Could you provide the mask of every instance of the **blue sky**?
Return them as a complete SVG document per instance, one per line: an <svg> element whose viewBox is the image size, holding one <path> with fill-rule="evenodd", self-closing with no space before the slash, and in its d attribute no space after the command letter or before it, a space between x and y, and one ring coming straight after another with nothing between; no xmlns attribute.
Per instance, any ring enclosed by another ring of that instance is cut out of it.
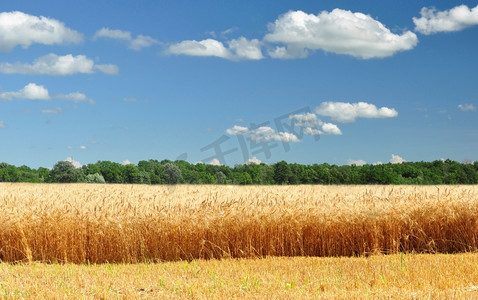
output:
<svg viewBox="0 0 478 300"><path fill-rule="evenodd" d="M319 163L348 164L433 160L447 158L459 161L478 160L478 3L474 1L255 1L17 1L0 4L0 160L11 164L50 167L57 161L68 159L83 164L104 160L127 163L150 159L184 159L192 163L198 162L233 165L254 161L273 163L282 160L307 164Z"/></svg>

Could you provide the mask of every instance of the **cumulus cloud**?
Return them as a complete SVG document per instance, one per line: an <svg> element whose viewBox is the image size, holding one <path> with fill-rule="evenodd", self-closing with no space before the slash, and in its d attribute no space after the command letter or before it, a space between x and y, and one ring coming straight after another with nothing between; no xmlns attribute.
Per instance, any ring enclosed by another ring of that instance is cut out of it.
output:
<svg viewBox="0 0 478 300"><path fill-rule="evenodd" d="M90 74L99 71L108 74L116 74L120 71L116 65L95 65L94 61L83 55L74 56L71 54L61 56L51 53L50 54L40 57L31 64L25 63L0 63L0 72L7 74L24 74L57 75L61 76L70 75L78 73L83 73Z"/></svg>
<svg viewBox="0 0 478 300"><path fill-rule="evenodd" d="M262 52L260 43L257 39L249 40L243 37L238 38L240 39L234 39L228 42L229 49L232 53L232 58L234 59L255 60L259 60L264 58Z"/></svg>
<svg viewBox="0 0 478 300"><path fill-rule="evenodd" d="M6 92L0 93L0 101L10 101L14 99L18 99L39 100L50 100L51 98L48 91L44 86L33 83L30 83L20 90L16 92Z"/></svg>
<svg viewBox="0 0 478 300"><path fill-rule="evenodd" d="M123 163L120 164L125 165L133 164L127 159L121 162Z"/></svg>
<svg viewBox="0 0 478 300"><path fill-rule="evenodd" d="M312 113L305 113L303 114L294 114L289 116L289 119L293 121L296 126L303 127L316 127L320 121L321 120L318 120L316 115Z"/></svg>
<svg viewBox="0 0 478 300"><path fill-rule="evenodd" d="M95 40L99 38L108 38L113 39L122 40L128 43L128 48L139 51L140 50L154 45L155 44L159 44L159 41L149 36L143 35L138 35L134 38L130 31L114 30L107 28L102 28L95 33L94 38Z"/></svg>
<svg viewBox="0 0 478 300"><path fill-rule="evenodd" d="M342 133L338 126L334 124L324 122L317 118L316 114L310 113L306 113L304 114L299 114L289 115L289 119L293 120L295 125L304 128L304 134L313 135L327 134L330 135L342 135Z"/></svg>
<svg viewBox="0 0 478 300"><path fill-rule="evenodd" d="M247 165L251 165L256 164L258 165L262 163L262 161L258 159L258 158L254 156L255 157L253 157L249 159L244 163Z"/></svg>
<svg viewBox="0 0 478 300"><path fill-rule="evenodd" d="M75 161L72 157L67 157L69 158L65 159L65 161L69 162L76 168L81 168L82 166L82 165L79 161Z"/></svg>
<svg viewBox="0 0 478 300"><path fill-rule="evenodd" d="M392 154L392 156L390 160L390 163L395 164L400 164L407 161L403 159L403 158L398 155Z"/></svg>
<svg viewBox="0 0 478 300"><path fill-rule="evenodd" d="M274 141L287 142L300 142L300 141L297 136L291 133L285 132L275 132L275 130L270 127L264 126L263 126L251 131L250 135L250 139L253 141L260 142L270 142Z"/></svg>
<svg viewBox="0 0 478 300"><path fill-rule="evenodd" d="M85 94L78 92L72 92L74 93L64 94L60 94L55 96L55 98L73 102L76 103L87 102L85 103L95 104L95 101L92 99L88 98Z"/></svg>
<svg viewBox="0 0 478 300"><path fill-rule="evenodd" d="M478 25L478 6L471 9L465 5L461 5L445 11L438 11L434 8L422 8L420 12L421 16L420 18L413 17L413 21L415 25L415 30L423 34L428 35L440 32L446 32L459 31L463 29L474 25Z"/></svg>
<svg viewBox="0 0 478 300"><path fill-rule="evenodd" d="M0 121L0 130L2 128L6 128L7 127L4 121Z"/></svg>
<svg viewBox="0 0 478 300"><path fill-rule="evenodd" d="M235 125L233 127L226 130L227 133L231 135L241 135L245 134L249 132L249 128L241 126Z"/></svg>
<svg viewBox="0 0 478 300"><path fill-rule="evenodd" d="M217 56L215 57L229 58L231 54L225 47L222 42L212 39L207 39L201 41L191 40L187 40L176 44L170 45L168 51L169 53L179 55L179 54L193 56Z"/></svg>
<svg viewBox="0 0 478 300"><path fill-rule="evenodd" d="M326 123L324 122L321 126L322 130L325 134L334 135L342 135L342 133L340 129L339 129L337 125L330 123Z"/></svg>
<svg viewBox="0 0 478 300"><path fill-rule="evenodd" d="M462 111L466 111L464 112L471 111L475 111L478 109L472 104L461 104L457 106L459 107L458 108Z"/></svg>
<svg viewBox="0 0 478 300"><path fill-rule="evenodd" d="M314 136L323 134L324 133L320 130L315 128L306 127L303 132L308 135L312 135Z"/></svg>
<svg viewBox="0 0 478 300"><path fill-rule="evenodd" d="M350 159L347 161L348 165L351 165L362 166L367 164L366 161L362 160L356 160Z"/></svg>
<svg viewBox="0 0 478 300"><path fill-rule="evenodd" d="M364 102L353 103L339 102L323 102L320 106L316 108L316 114L331 117L333 120L344 123L349 122L354 122L356 118L391 118L395 117L399 114L395 109L386 107L377 108L375 105Z"/></svg>
<svg viewBox="0 0 478 300"><path fill-rule="evenodd" d="M40 17L34 16L17 11L12 12L4 12L0 13L0 51L8 52L17 46L21 46L26 49L32 44L37 43L46 45L59 44L80 43L83 39L82 35L78 32L67 27L61 22L57 20L41 16Z"/></svg>
<svg viewBox="0 0 478 300"><path fill-rule="evenodd" d="M301 142L295 134L286 132L277 132L270 127L266 126L262 126L253 130L242 126L234 125L233 127L226 130L226 133L233 135L242 135L249 134L250 140L257 142L271 142L275 141L286 142Z"/></svg>
<svg viewBox="0 0 478 300"><path fill-rule="evenodd" d="M258 60L263 58L260 42L256 39L252 40L248 40L241 36L239 39L234 39L228 42L228 48L221 42L214 39L207 39L199 41L193 40L188 40L170 45L166 53L171 54L178 55L201 56L205 57L210 56L218 57L231 60Z"/></svg>
<svg viewBox="0 0 478 300"><path fill-rule="evenodd" d="M309 52L320 49L332 53L349 55L363 59L380 58L391 56L400 51L410 50L415 47L418 41L417 37L412 31L407 31L400 35L393 33L381 23L368 15L358 12L354 13L350 11L335 8L332 12L323 11L317 15L306 13L302 11L290 11L281 16L273 23L269 24L269 33L264 38L265 42L280 44L268 52L271 57L284 59L291 58L302 58L308 56Z"/></svg>
<svg viewBox="0 0 478 300"><path fill-rule="evenodd" d="M209 165L217 166L221 166L222 165L220 161L216 158L212 159L209 163Z"/></svg>
<svg viewBox="0 0 478 300"><path fill-rule="evenodd" d="M61 94L50 96L49 91L44 86L33 83L28 83L25 87L18 91L14 92L6 92L0 93L0 102L4 102L11 101L15 99L40 100L48 100L57 99L69 101L76 103L86 102L94 105L95 101L89 98L84 94L79 92L75 92L67 94ZM45 110L44 113L55 113L51 110ZM60 110L57 107L54 111L59 114Z"/></svg>

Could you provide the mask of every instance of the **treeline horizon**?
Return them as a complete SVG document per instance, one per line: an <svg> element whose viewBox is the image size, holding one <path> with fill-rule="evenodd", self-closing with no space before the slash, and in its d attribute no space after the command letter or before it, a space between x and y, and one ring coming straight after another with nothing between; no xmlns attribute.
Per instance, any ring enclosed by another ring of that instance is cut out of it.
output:
<svg viewBox="0 0 478 300"><path fill-rule="evenodd" d="M357 165L331 165L327 163L307 165L282 161L269 165L264 163L236 165L232 167L224 165L220 166L200 163L194 164L181 160L174 161L166 160L160 161L151 159L140 161L137 165L131 164L124 165L119 163L108 161L100 161L77 168L69 161L58 161L51 170L43 167L33 169L26 166L17 167L6 163L0 163L0 182L60 183L83 183L150 184L234 184L238 185L311 184L399 184L428 185L451 184L478 184L478 162L470 163L462 163L448 159L429 162L406 162L394 164L390 163L385 164L356 166Z"/></svg>

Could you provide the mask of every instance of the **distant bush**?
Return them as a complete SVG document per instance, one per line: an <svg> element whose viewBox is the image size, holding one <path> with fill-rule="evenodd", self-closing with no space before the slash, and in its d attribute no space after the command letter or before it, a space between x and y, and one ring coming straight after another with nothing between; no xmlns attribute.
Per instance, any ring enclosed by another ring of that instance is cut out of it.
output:
<svg viewBox="0 0 478 300"><path fill-rule="evenodd" d="M86 182L89 183L106 183L104 178L101 174L97 173L93 174L90 174L86 176Z"/></svg>

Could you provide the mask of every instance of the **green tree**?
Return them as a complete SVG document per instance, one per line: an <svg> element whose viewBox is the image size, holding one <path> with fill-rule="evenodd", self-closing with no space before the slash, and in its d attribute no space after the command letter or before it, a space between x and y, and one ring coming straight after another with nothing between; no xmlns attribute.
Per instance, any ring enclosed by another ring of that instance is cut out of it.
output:
<svg viewBox="0 0 478 300"><path fill-rule="evenodd" d="M124 166L118 163L113 162L109 161L98 161L97 164L100 170L101 174L104 178L107 183L123 183L123 177L124 171L123 173Z"/></svg>
<svg viewBox="0 0 478 300"><path fill-rule="evenodd" d="M315 164L312 166L313 172L314 170L313 176L312 183L319 184L330 184L332 180L328 164Z"/></svg>
<svg viewBox="0 0 478 300"><path fill-rule="evenodd" d="M39 176L37 171L27 166L23 165L23 166L17 168L20 177L19 180L21 182L26 182L35 183L40 182Z"/></svg>
<svg viewBox="0 0 478 300"><path fill-rule="evenodd" d="M47 182L50 175L50 170L46 168L42 167L41 166L38 170L38 173L40 182Z"/></svg>
<svg viewBox="0 0 478 300"><path fill-rule="evenodd" d="M169 162L168 162L163 165L164 179L167 184L175 184L179 183L182 178L182 176L180 168L173 163Z"/></svg>
<svg viewBox="0 0 478 300"><path fill-rule="evenodd" d="M143 183L160 184L164 183L163 179L164 175L163 171L163 167L160 162L156 160L152 160L146 161L143 160L138 163L138 167L140 171L140 176L142 184Z"/></svg>
<svg viewBox="0 0 478 300"><path fill-rule="evenodd" d="M94 164L90 163L91 164L83 165L82 167L83 173L86 175L92 174L101 173L100 167L98 163Z"/></svg>
<svg viewBox="0 0 478 300"><path fill-rule="evenodd" d="M261 184L264 184L271 185L275 183L274 178L274 171L273 167L264 163L261 163L259 166L260 168Z"/></svg>
<svg viewBox="0 0 478 300"><path fill-rule="evenodd" d="M67 183L72 183L81 181L83 176L83 172L79 169L75 168L71 162L67 161L60 161L55 164L50 173L50 182Z"/></svg>
<svg viewBox="0 0 478 300"><path fill-rule="evenodd" d="M125 184L126 183L139 183L141 182L140 175L140 171L138 167L132 164L128 164L124 166L124 176L123 176Z"/></svg>
<svg viewBox="0 0 478 300"><path fill-rule="evenodd" d="M93 174L90 174L86 175L86 182L89 183L105 183L105 179L104 178L101 174L97 173Z"/></svg>
<svg viewBox="0 0 478 300"><path fill-rule="evenodd" d="M216 184L225 184L226 182L227 177L226 176L222 171L218 171L216 174Z"/></svg>
<svg viewBox="0 0 478 300"><path fill-rule="evenodd" d="M262 184L261 170L261 166L258 164L253 163L246 166L246 169L252 180L252 183L255 184Z"/></svg>
<svg viewBox="0 0 478 300"><path fill-rule="evenodd" d="M20 173L16 167L12 165L10 165L6 163L0 163L0 181L5 182L18 182L20 179Z"/></svg>
<svg viewBox="0 0 478 300"><path fill-rule="evenodd" d="M288 184L289 182L289 178L293 177L292 176L292 173L290 167L286 161L281 161L273 165L274 173L273 177L276 184Z"/></svg>
<svg viewBox="0 0 478 300"><path fill-rule="evenodd" d="M252 184L252 179L248 172L240 172L235 174L235 178L234 182L237 184L244 185L248 185Z"/></svg>
<svg viewBox="0 0 478 300"><path fill-rule="evenodd" d="M139 183L144 184L151 184L151 180L150 173L142 170L140 170L139 173Z"/></svg>

